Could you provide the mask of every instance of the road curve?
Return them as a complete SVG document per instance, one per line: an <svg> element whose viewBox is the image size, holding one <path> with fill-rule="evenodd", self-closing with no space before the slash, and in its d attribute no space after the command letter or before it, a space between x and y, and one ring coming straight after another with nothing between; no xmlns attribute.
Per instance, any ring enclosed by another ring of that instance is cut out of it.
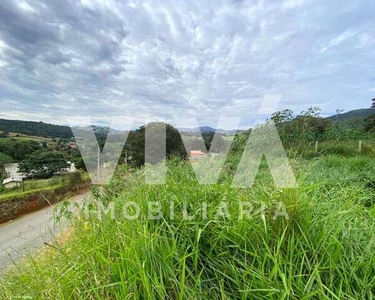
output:
<svg viewBox="0 0 375 300"><path fill-rule="evenodd" d="M2 225L0 225L0 271L1 271L12 266L16 266L19 259L28 254L32 253L41 248L44 244L44 242L50 242L54 237L59 235L63 228L54 222L53 217L53 207L50 206L32 213L15 220ZM79 203L89 195L89 191L85 193L71 197L70 199Z"/></svg>

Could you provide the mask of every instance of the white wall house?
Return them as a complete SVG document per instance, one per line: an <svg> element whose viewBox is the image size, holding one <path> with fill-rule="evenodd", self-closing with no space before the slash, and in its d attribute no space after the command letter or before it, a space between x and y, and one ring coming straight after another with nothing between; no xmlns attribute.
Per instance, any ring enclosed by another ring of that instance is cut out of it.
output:
<svg viewBox="0 0 375 300"><path fill-rule="evenodd" d="M3 180L2 184L3 184L5 188L11 188L20 186L22 182L22 178L18 177L10 177L12 178L8 178L4 180Z"/></svg>

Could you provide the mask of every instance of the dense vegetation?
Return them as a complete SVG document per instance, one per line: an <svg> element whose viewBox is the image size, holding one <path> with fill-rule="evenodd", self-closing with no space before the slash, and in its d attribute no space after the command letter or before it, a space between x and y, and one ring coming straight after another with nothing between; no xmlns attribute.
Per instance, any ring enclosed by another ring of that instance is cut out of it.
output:
<svg viewBox="0 0 375 300"><path fill-rule="evenodd" d="M332 119L322 118L320 115L320 107L312 107L306 110L295 116L291 110L285 110L274 113L271 118L278 128L281 137L283 141L290 144L295 142L302 143L315 141L336 140L368 140L374 138L374 134L367 128L370 121L373 116L371 116L363 120L359 118L349 118L341 119L341 122L333 122Z"/></svg>
<svg viewBox="0 0 375 300"><path fill-rule="evenodd" d="M10 156L6 154L0 152L0 165L4 163L9 163L13 162L13 158Z"/></svg>
<svg viewBox="0 0 375 300"><path fill-rule="evenodd" d="M279 133L281 139L284 145L287 149L301 153L306 153L306 149L313 143L317 141L322 142L327 142L328 148L341 148L336 146L341 142L341 147L346 148L351 144L352 150L356 152L356 146L353 147L352 141L375 141L375 114L363 120L356 118L350 118L342 119L341 122L334 122L329 118L322 118L320 115L320 107L312 107L296 115L294 112L288 109L280 111L274 113L268 121L272 121L275 125ZM250 129L235 136L232 149L236 151L242 150L251 133ZM336 141L336 143L328 143L332 141Z"/></svg>
<svg viewBox="0 0 375 300"><path fill-rule="evenodd" d="M166 148L165 146L166 157L177 156L182 159L186 158L186 152L179 132L171 125L159 122L160 123L151 123L145 126L141 126L139 129L130 132L123 152L123 158L126 155L131 157L129 163L135 166L142 166L145 162L145 140L146 130L149 131L151 149L155 151L152 156L154 161L151 162L156 163L165 158L165 156L160 156L160 141L163 137L161 133L165 131Z"/></svg>
<svg viewBox="0 0 375 300"><path fill-rule="evenodd" d="M16 161L20 161L26 158L26 156L32 154L33 152L38 150L42 148L44 146L39 142L31 140L27 140L11 138L0 138L0 152Z"/></svg>
<svg viewBox="0 0 375 300"><path fill-rule="evenodd" d="M375 114L365 119L364 128L367 132L375 133Z"/></svg>
<svg viewBox="0 0 375 300"><path fill-rule="evenodd" d="M375 115L375 110L373 109L356 109L358 110L354 110L347 112L343 113L339 113L335 115L328 118L329 120L340 123L343 122L347 121L349 119L358 119L361 121L362 121L371 116Z"/></svg>
<svg viewBox="0 0 375 300"><path fill-rule="evenodd" d="M19 164L19 171L23 174L28 178L50 178L56 174L64 171L70 167L66 160L62 154L57 152L53 152L42 150L40 150L35 152L30 155L24 160Z"/></svg>
<svg viewBox="0 0 375 300"><path fill-rule="evenodd" d="M24 121L16 120L10 120L0 119L0 131L9 132L14 132L28 135L33 136L37 136L55 138L61 138L70 139L73 135L70 127L45 123L43 122Z"/></svg>

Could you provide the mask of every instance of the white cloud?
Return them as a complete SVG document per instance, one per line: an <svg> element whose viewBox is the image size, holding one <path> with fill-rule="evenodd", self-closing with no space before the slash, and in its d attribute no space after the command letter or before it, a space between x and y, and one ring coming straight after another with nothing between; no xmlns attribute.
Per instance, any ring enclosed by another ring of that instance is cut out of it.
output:
<svg viewBox="0 0 375 300"><path fill-rule="evenodd" d="M180 3L172 1L70 1L62 6L59 1L22 2L9 0L0 3L0 89L1 117L41 119L47 121L64 122L67 116L78 119L84 115L96 120L115 120L119 125L122 119L135 118L140 125L145 120L170 120L185 113L194 114L206 124L215 124L220 114L242 117L247 125L256 119L263 96L270 94L281 95L280 110L287 107L298 110L311 105L321 105L328 111L334 111L338 108L350 109L361 103L366 107L371 97L373 70L371 63L375 57L372 29L375 22L370 14L362 16L361 11L371 11L371 5L363 0L357 5L335 2L287 0L281 4L277 1L260 1L256 3L244 1L191 1ZM349 87L361 84L363 89Z"/></svg>
<svg viewBox="0 0 375 300"><path fill-rule="evenodd" d="M307 1L305 0L287 0L282 3L282 8L285 9L293 9L297 7L299 7L307 3Z"/></svg>

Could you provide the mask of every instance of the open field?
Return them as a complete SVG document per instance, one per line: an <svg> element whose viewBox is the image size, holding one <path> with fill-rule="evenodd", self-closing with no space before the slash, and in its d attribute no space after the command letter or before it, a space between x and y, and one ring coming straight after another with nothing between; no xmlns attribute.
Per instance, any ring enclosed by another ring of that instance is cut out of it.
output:
<svg viewBox="0 0 375 300"><path fill-rule="evenodd" d="M37 136L31 136L23 134L13 132L9 132L9 138L22 139L33 140L40 141L44 141L51 142L54 141L50 138L43 137ZM0 131L0 134L4 132Z"/></svg>
<svg viewBox="0 0 375 300"><path fill-rule="evenodd" d="M54 139L44 137L36 136L31 136L23 134L21 134L13 132L9 132L9 137L0 137L0 139L4 141L8 141L12 139L14 140L27 141L33 141L43 143L47 143L48 148L49 147L51 147L56 143L52 140ZM2 131L0 131L0 133L1 135Z"/></svg>
<svg viewBox="0 0 375 300"><path fill-rule="evenodd" d="M234 138L234 136L223 135L221 136L224 140L228 141L232 141Z"/></svg>
<svg viewBox="0 0 375 300"><path fill-rule="evenodd" d="M282 190L274 187L272 177L263 161L254 188L245 190L231 187L233 168L239 160L233 156L220 177L220 184L210 185L198 185L188 162L169 161L169 177L166 185L145 185L141 173L121 167L112 182L102 193L94 192L97 201L105 207L113 202L115 219L110 213L102 215L102 220L96 215L94 206L89 219L82 216L73 220L74 235L66 243L57 245L58 251L51 249L36 261L24 265L20 270L10 273L2 285L3 298L25 297L63 299L186 299L371 299L375 286L375 161L372 156L331 154L308 159L298 158L291 161L296 174L299 188ZM140 205L140 213L138 218L131 220L124 217L122 207L128 200ZM147 206L149 201L158 201L162 208L163 217L152 221L147 216ZM254 208L249 217L238 219L239 201L251 202ZM230 217L213 219L223 198L228 205ZM279 203L284 203L289 219L282 217L274 219L274 212ZM196 215L191 219L184 218L183 204L188 202L190 215ZM202 202L207 202L207 219L202 217ZM174 213L169 210L171 201L174 201Z"/></svg>

